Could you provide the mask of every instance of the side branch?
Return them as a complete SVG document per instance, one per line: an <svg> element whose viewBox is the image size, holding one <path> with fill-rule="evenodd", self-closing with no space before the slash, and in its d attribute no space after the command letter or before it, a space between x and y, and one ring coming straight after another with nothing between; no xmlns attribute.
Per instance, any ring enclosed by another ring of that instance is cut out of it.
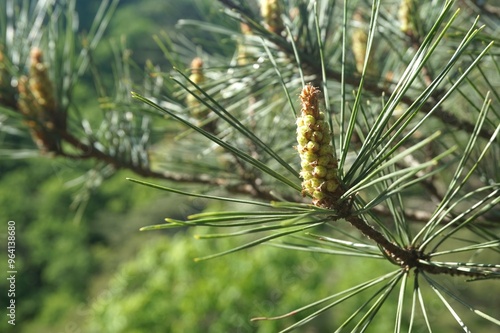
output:
<svg viewBox="0 0 500 333"><path fill-rule="evenodd" d="M350 224L359 230L362 234L376 242L380 246L382 247L388 256L392 258L396 262L402 262L408 255L407 251L385 238L384 235L357 216L349 216L345 218Z"/></svg>
<svg viewBox="0 0 500 333"><path fill-rule="evenodd" d="M454 276L466 276L474 278L484 278L491 274L487 272L482 272L471 270L464 270L457 267L440 266L435 264L429 260L429 256L412 248L403 248L391 242L381 233L357 216L348 216L344 218L353 226L359 230L362 234L376 242L385 252L391 260L394 263L407 270L414 268L418 271L426 272L432 274L444 274Z"/></svg>

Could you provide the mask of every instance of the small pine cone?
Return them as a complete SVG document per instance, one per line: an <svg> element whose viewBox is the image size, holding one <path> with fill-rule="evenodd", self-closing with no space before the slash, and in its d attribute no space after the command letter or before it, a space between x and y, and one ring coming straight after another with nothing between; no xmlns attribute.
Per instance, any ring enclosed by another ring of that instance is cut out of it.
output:
<svg viewBox="0 0 500 333"><path fill-rule="evenodd" d="M312 85L308 85L303 88L300 97L302 104L301 114L297 119L297 139L298 143L297 148L301 161L301 170L300 175L303 180L302 185L304 197L307 194L312 196L314 205L325 208L335 208L339 198L343 193L338 177L338 166L334 151L330 141L330 130L328 124L325 120L324 112L320 112L318 102L320 90Z"/></svg>
<svg viewBox="0 0 500 333"><path fill-rule="evenodd" d="M25 76L21 76L18 81L17 87L19 95L18 99L18 103L17 107L21 114L23 114L27 119L31 120L35 120L39 118L39 113L41 112L32 95L29 88L29 79Z"/></svg>
<svg viewBox="0 0 500 333"><path fill-rule="evenodd" d="M65 131L67 119L66 112L59 109L55 99L53 86L48 74L47 66L42 62L43 52L38 48L33 48L30 53L31 61L29 83L29 87L32 95L41 112L39 119L43 124L47 128L50 130Z"/></svg>
<svg viewBox="0 0 500 333"><path fill-rule="evenodd" d="M204 120L208 114L208 110L204 107L196 97L189 93L186 98L186 103L190 110L191 115L195 118L199 120ZM201 58L197 57L192 60L191 65L191 74L188 78L197 85L201 84L205 81L205 77L203 73L203 62ZM200 93L197 90L196 93Z"/></svg>
<svg viewBox="0 0 500 333"><path fill-rule="evenodd" d="M367 49L368 35L365 28L366 24L365 25L363 17L360 12L356 12L353 16L353 20L355 27L351 37L352 39L352 51L354 55L354 58L357 72L361 74L362 73L364 64L366 60L367 53ZM376 76L378 71L377 70L376 64L373 60L373 53L372 51L367 61L368 62L367 66L366 73L371 76Z"/></svg>
<svg viewBox="0 0 500 333"><path fill-rule="evenodd" d="M203 83L205 79L203 73L203 61L201 58L197 57L192 60L191 65L191 71L190 80L197 84L199 84Z"/></svg>
<svg viewBox="0 0 500 333"><path fill-rule="evenodd" d="M41 151L44 153L59 151L60 145L58 141L54 137L50 130L44 127L47 121L44 117L43 111L29 88L29 80L26 76L22 76L19 80L17 86L19 94L17 107L20 112L25 118L25 122L29 128L33 140Z"/></svg>
<svg viewBox="0 0 500 333"><path fill-rule="evenodd" d="M283 12L282 6L279 0L260 0L260 11L268 30L278 35L282 35L285 29L283 21L281 15Z"/></svg>
<svg viewBox="0 0 500 333"><path fill-rule="evenodd" d="M356 28L353 32L352 37L352 49L354 56L356 67L357 73L362 73L363 68L365 60L366 53L367 37L368 37L364 29L360 28Z"/></svg>
<svg viewBox="0 0 500 333"><path fill-rule="evenodd" d="M21 77L18 83L18 89L19 93L18 102L18 109L25 117L26 122L30 129L33 139L42 152L52 152L57 153L61 151L61 146L59 132L66 131L66 114L58 109L53 93L54 93L53 87L48 75L48 71L46 65L42 62L43 52L38 48L33 48L30 53L31 63L29 70L29 77Z"/></svg>
<svg viewBox="0 0 500 333"><path fill-rule="evenodd" d="M412 16L415 10L415 4L413 0L401 0L398 12L398 17L400 25L400 30L407 35L410 36L414 34L413 22L412 21Z"/></svg>
<svg viewBox="0 0 500 333"><path fill-rule="evenodd" d="M45 112L50 113L55 112L56 108L56 104L53 93L53 87L48 75L47 67L42 61L43 52L38 48L33 48L30 54L31 62L29 83L30 89L36 101Z"/></svg>
<svg viewBox="0 0 500 333"><path fill-rule="evenodd" d="M245 36L252 35L252 31L250 27L245 23L241 23L240 28L241 26L241 31L244 36L238 39L237 48L237 64L240 66L244 66L248 65L253 62L254 62L255 58L255 48L246 44L245 43Z"/></svg>

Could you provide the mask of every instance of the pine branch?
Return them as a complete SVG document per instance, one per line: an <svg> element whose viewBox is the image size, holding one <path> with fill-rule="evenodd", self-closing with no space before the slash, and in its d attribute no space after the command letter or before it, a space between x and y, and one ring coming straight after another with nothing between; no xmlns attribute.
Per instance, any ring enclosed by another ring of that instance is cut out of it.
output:
<svg viewBox="0 0 500 333"><path fill-rule="evenodd" d="M452 267L448 265L439 265L429 260L429 255L423 253L412 247L406 249L402 248L396 244L389 241L383 234L372 227L368 223L358 216L348 216L344 218L365 236L374 241L381 247L392 262L409 271L414 268L418 271L425 272L432 274L441 274L453 276L459 275L474 278L483 278L488 277L491 273L488 271L483 271L465 270L458 267Z"/></svg>
<svg viewBox="0 0 500 333"><path fill-rule="evenodd" d="M271 193L270 187L268 188L254 175L246 171L243 164L239 163L241 169L240 173L242 182L238 184L231 183L229 179L215 177L210 174L181 174L176 172L156 171L144 166L136 165L107 154L91 144L87 144L66 131L59 131L58 134L64 141L78 150L81 154L67 153L62 149L52 152L54 155L69 158L75 160L81 160L94 159L110 165L117 170L129 170L138 175L148 178L160 179L180 183L189 183L203 185L208 185L218 187L223 187L228 193L247 195L254 198L266 201L277 200ZM285 195L282 199L292 201L296 201L297 198Z"/></svg>
<svg viewBox="0 0 500 333"><path fill-rule="evenodd" d="M80 154L67 153L62 150L53 152L53 154L77 160L96 159L112 166L117 170L124 169L129 170L138 175L149 178L154 178L184 183L194 183L218 186L228 186L227 180L219 178L215 178L210 175L182 175L177 173L163 172L156 171L124 161L103 152L93 145L85 143L66 131L59 131L58 133L63 140L78 150ZM248 190L243 188L232 188L235 190L241 191L241 193L248 193Z"/></svg>
<svg viewBox="0 0 500 333"><path fill-rule="evenodd" d="M439 106L431 115L441 120L444 124L469 133L472 133L474 129L474 124L466 120L462 120L441 106ZM376 84L365 81L363 86L365 90L377 96L389 96L393 94L393 91L388 90ZM440 99L440 91L436 91L431 94L429 99L420 107L419 111L425 114L427 114L433 109ZM341 74L332 70L327 70L326 73L328 78L333 79L340 82L341 78ZM352 76L346 76L345 79L346 83L353 86L359 86L359 78ZM484 139L490 139L494 131L490 131L483 127L478 135ZM400 100L408 105L411 105L416 101L412 98L406 95ZM322 69L318 67L312 67L314 64L308 63L318 76Z"/></svg>
<svg viewBox="0 0 500 333"><path fill-rule="evenodd" d="M342 78L341 72L328 68L322 68L319 62L309 54L300 49L295 49L288 39L277 34L271 33L258 24L252 13L245 9L243 9L232 1L220 0L219 2L228 8L238 13L237 19L246 24L256 33L260 33L263 38L275 44L279 50L285 53L288 58L299 64L303 65L302 71L306 74L311 75L318 79L322 77L324 72L326 78L341 83L343 78L345 83L354 87L358 87L361 79L358 75L347 75ZM435 89L419 109L420 113L427 114L434 109L431 116L437 118L445 124L454 128L468 133L472 133L474 129L474 124L464 119L460 119L454 114L440 105L435 109L435 106L440 100L443 94L439 89ZM385 87L385 83L380 84L364 80L363 88L364 90L376 96L391 96L394 92ZM493 132L483 127L479 132L479 136L484 139L488 139L492 136ZM413 105L415 101L411 96L404 95L400 100L408 105ZM432 76L429 70L424 68L422 73L427 83L432 82ZM412 45L418 48L418 41L414 40ZM299 59L296 58L295 52L297 52Z"/></svg>

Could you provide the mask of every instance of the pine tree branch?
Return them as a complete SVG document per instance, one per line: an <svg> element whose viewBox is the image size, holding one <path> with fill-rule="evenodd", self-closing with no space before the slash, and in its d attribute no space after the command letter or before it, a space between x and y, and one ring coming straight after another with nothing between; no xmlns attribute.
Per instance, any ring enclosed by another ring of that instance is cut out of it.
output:
<svg viewBox="0 0 500 333"><path fill-rule="evenodd" d="M469 121L460 119L449 111L440 106L431 115L441 120L444 124L469 133L473 133L475 125ZM377 96L390 96L393 92L385 89L374 83L364 81L364 89ZM436 90L429 98L429 100L424 103L419 110L421 113L428 114L438 102L440 98L440 92ZM326 72L327 77L340 82L341 77L340 73L327 69ZM359 78L355 76L346 76L345 79L346 83L353 86L359 86ZM492 131L488 131L486 128L482 128L478 134L481 137L488 140L492 137L493 133ZM408 105L411 105L416 101L410 97L406 95L402 97L401 101ZM312 67L317 75L322 72L320 67Z"/></svg>
<svg viewBox="0 0 500 333"><path fill-rule="evenodd" d="M401 248L384 237L382 233L375 229L362 219L358 216L349 216L344 218L353 226L357 229L364 235L370 239L374 241L382 248L383 248L387 255L391 257L396 262L401 262L407 255L406 251Z"/></svg>
<svg viewBox="0 0 500 333"><path fill-rule="evenodd" d="M222 187L230 193L235 194L248 195L252 197L266 201L276 200L276 197L271 194L271 190L265 186L257 176L248 172L244 168L240 171L246 175L241 178L243 182L238 184L232 183L228 180L224 178L218 178L208 174L181 174L172 172L156 171L146 167L132 164L109 155L90 144L85 143L66 131L59 131L58 134L63 140L81 152L80 154L74 154L65 152L61 149L51 152L56 155L76 160L82 160L93 159L101 161L110 165L117 170L121 169L125 170L129 170L136 174L146 178L152 178L159 179L181 183L189 183ZM298 199L290 196L284 196L283 199L293 202Z"/></svg>
<svg viewBox="0 0 500 333"><path fill-rule="evenodd" d="M321 78L323 69L316 58L311 58L311 55L298 49L297 52L300 58L300 62L296 59L294 50L292 44L284 37L267 31L255 21L254 15L247 10L243 9L232 1L228 0L219 0L220 3L232 10L241 14L240 21L251 27L254 32L261 33L263 38L275 44L280 50L286 54L289 59L292 59L298 63L302 63L304 72L317 78ZM433 112L431 116L439 119L448 126L470 133L474 132L474 124L464 119L460 119L450 111L440 106ZM393 94L393 91L389 90L382 84L365 80L363 87L366 91L376 96L389 96ZM428 99L419 109L420 112L427 114L434 109L441 97L441 90L435 90ZM341 73L325 67L325 72L326 78L342 83L342 77ZM347 75L344 78L346 84L355 87L359 87L360 79L359 75ZM493 133L485 128L481 128L478 135L483 138L489 140ZM412 105L415 101L412 97L406 95L402 97L401 101L408 105ZM426 81L431 80L430 74L426 69L423 74Z"/></svg>
<svg viewBox="0 0 500 333"><path fill-rule="evenodd" d="M381 233L358 216L348 216L344 218L365 236L374 241L382 248L391 261L406 270L410 270L414 268L418 271L425 272L432 274L443 274L453 276L466 276L474 278L481 278L486 277L490 274L487 272L481 272L470 270L464 270L457 267L441 266L435 264L430 260L428 255L421 252L414 248L405 249L391 242Z"/></svg>
<svg viewBox="0 0 500 333"><path fill-rule="evenodd" d="M225 179L215 178L210 175L184 175L176 173L154 171L149 168L146 168L123 161L100 150L93 145L85 143L66 131L59 131L58 133L63 140L78 150L82 154L75 154L67 153L62 150L53 153L57 155L77 160L94 159L104 162L114 167L116 170L123 169L129 170L138 175L149 178L154 178L186 183L194 183L218 186L227 186L228 184ZM247 191L240 188L239 190L247 194Z"/></svg>

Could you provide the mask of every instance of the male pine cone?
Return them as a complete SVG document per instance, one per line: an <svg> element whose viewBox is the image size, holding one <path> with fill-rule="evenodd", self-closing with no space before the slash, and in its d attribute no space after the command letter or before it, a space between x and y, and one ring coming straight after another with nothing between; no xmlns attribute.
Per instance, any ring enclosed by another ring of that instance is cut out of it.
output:
<svg viewBox="0 0 500 333"><path fill-rule="evenodd" d="M60 133L66 131L66 113L58 107L54 94L54 90L49 75L47 66L42 62L43 54L41 49L35 47L31 49L30 56L31 64L29 70L29 77L23 76L19 79L17 88L19 93L18 104L19 111L23 114L32 134L34 141L38 145L42 152L60 153L62 149L61 144Z"/></svg>
<svg viewBox="0 0 500 333"><path fill-rule="evenodd" d="M196 119L201 122L205 119L208 114L208 110L204 106L196 97L189 93L186 98L186 103L189 108L192 115ZM197 57L192 60L191 65L191 74L189 77L190 80L197 85L204 84L205 78L203 71L203 62L201 58ZM195 91L197 95L201 94L197 91Z"/></svg>
<svg viewBox="0 0 500 333"><path fill-rule="evenodd" d="M330 209L336 209L338 200L343 192L338 177L338 165L331 142L331 136L328 124L325 120L325 114L319 110L319 98L320 90L309 84L303 88L300 97L302 104L301 114L297 119L297 138L298 144L297 149L299 153L301 161L301 169L300 176L303 180L302 185L302 194L312 196L314 206Z"/></svg>

